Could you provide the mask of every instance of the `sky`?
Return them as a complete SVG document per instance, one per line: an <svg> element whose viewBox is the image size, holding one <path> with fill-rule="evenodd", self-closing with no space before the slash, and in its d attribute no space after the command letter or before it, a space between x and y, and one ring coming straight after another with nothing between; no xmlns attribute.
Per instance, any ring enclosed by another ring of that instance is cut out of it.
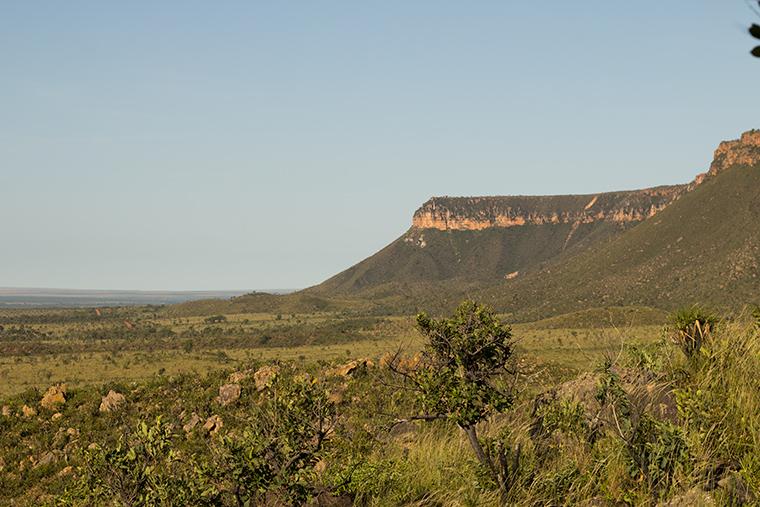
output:
<svg viewBox="0 0 760 507"><path fill-rule="evenodd" d="M431 196L590 193L686 182L707 168L718 142L760 125L760 62L747 54L754 44L745 29L755 18L744 0L538 1L230 1L32 2L0 0L0 286L159 290L298 288L316 284L379 250L409 228L413 211Z"/></svg>

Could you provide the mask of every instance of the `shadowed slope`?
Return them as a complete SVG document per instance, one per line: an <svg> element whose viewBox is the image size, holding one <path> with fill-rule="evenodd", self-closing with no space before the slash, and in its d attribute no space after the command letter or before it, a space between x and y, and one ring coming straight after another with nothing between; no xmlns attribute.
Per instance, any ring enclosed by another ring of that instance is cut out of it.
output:
<svg viewBox="0 0 760 507"><path fill-rule="evenodd" d="M711 178L656 215L609 242L599 243L589 250L567 258L558 258L534 270L524 278L506 281L498 286L480 291L478 295L506 311L513 311L525 316L549 315L595 306L640 304L664 308L669 308L700 302L722 307L737 306L757 300L760 289L760 163L752 166L734 166Z"/></svg>
<svg viewBox="0 0 760 507"><path fill-rule="evenodd" d="M462 286L491 284L517 276L523 271L563 253L587 248L596 242L616 236L667 206L686 191L686 184L634 191L614 192L590 195L477 197L473 198L432 198L415 213L412 228L381 251L307 291L314 294L362 297L385 287L422 283L455 282Z"/></svg>

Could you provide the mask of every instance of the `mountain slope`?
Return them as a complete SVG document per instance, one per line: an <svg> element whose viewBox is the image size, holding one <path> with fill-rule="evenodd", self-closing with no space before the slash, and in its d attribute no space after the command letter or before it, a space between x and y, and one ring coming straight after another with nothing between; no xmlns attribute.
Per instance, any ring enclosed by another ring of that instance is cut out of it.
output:
<svg viewBox="0 0 760 507"><path fill-rule="evenodd" d="M686 191L686 185L624 192L613 192L593 195L480 197L476 198L432 198L415 212L412 228L378 253L311 289L309 293L363 297L384 287L421 283L454 282L465 285L475 283L480 285L495 283L508 277L518 276L520 272L565 252L584 249L597 242L616 236L664 208Z"/></svg>
<svg viewBox="0 0 760 507"><path fill-rule="evenodd" d="M719 145L709 170L689 184L604 194L559 196L441 197L431 198L414 213L411 229L381 251L314 287L286 296L260 295L243 296L221 305L212 305L218 312L347 310L351 311L409 313L423 308L434 312L447 311L465 297L481 299L522 321L600 306L643 305L668 309L697 302L734 307L760 299L760 131L755 130ZM203 303L185 304L183 312L205 307Z"/></svg>
<svg viewBox="0 0 760 507"><path fill-rule="evenodd" d="M477 296L489 301L501 309L530 317L548 315L597 306L641 304L663 308L672 308L688 304L701 303L722 307L735 307L760 300L760 162L752 165L734 165L713 176L653 217L608 242L602 243L568 258L558 258L542 265L524 276L478 292Z"/></svg>

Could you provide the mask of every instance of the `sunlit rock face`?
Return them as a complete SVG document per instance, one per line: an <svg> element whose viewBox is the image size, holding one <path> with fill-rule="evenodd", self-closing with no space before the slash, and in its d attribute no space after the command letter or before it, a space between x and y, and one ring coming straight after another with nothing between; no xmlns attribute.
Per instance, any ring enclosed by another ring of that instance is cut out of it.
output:
<svg viewBox="0 0 760 507"><path fill-rule="evenodd" d="M685 193L697 187L708 178L730 167L738 165L754 165L760 162L760 130L752 130L744 133L738 140L722 142L717 149L709 171L700 174L689 184L658 187L640 190L603 193L594 195L546 196L432 197L413 214L412 226L417 229L460 230L481 230L494 227L508 228L529 225L558 224L585 224L601 221L622 223L639 222L659 212Z"/></svg>
<svg viewBox="0 0 760 507"><path fill-rule="evenodd" d="M482 197L433 197L416 211L413 217L413 227L421 229L458 230L480 230L492 227L514 227L528 225L561 224L584 224L599 221L622 222L635 222L643 220L655 214L681 195L686 189L686 185L680 185L625 192L615 192L592 195L566 196L538 196L534 197L518 196Z"/></svg>
<svg viewBox="0 0 760 507"><path fill-rule="evenodd" d="M710 175L715 175L724 170L736 165L754 166L760 162L760 130L751 130L741 135L740 139L736 140L722 142L715 151L714 158L708 173Z"/></svg>

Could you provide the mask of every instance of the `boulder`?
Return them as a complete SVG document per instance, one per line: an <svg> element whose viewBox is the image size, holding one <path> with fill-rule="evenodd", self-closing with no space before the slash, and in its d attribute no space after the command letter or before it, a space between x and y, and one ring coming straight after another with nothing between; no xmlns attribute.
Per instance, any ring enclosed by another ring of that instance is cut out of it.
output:
<svg viewBox="0 0 760 507"><path fill-rule="evenodd" d="M378 364L382 368L386 368L390 366L394 361L395 360L397 355L395 354L390 352L386 352L380 359Z"/></svg>
<svg viewBox="0 0 760 507"><path fill-rule="evenodd" d="M1 410L2 416L7 417L11 417L12 413L10 406L4 405Z"/></svg>
<svg viewBox="0 0 760 507"><path fill-rule="evenodd" d="M213 415L207 419L203 427L204 430L210 434L214 434L220 430L223 426L223 422L220 416L216 415Z"/></svg>
<svg viewBox="0 0 760 507"><path fill-rule="evenodd" d="M58 462L61 456L61 451L48 451L39 458L34 465L34 468L50 465Z"/></svg>
<svg viewBox="0 0 760 507"><path fill-rule="evenodd" d="M126 401L125 396L112 390L110 390L106 396L102 397L101 403L99 407L99 412L112 412L119 409Z"/></svg>
<svg viewBox="0 0 760 507"><path fill-rule="evenodd" d="M57 475L59 477L64 477L72 474L73 472L73 466L69 465L60 470Z"/></svg>
<svg viewBox="0 0 760 507"><path fill-rule="evenodd" d="M374 363L369 359L365 358L363 359L353 360L343 365L338 366L331 370L330 374L334 376L345 377L354 375L364 369L374 366Z"/></svg>
<svg viewBox="0 0 760 507"><path fill-rule="evenodd" d="M622 389L649 413L660 420L677 421L677 408L674 395L667 385L647 373L631 369L614 367L614 372L619 375ZM601 406L597 397L602 374L587 372L570 381L564 383L536 398L535 403L547 402L554 400L565 400L579 404L583 409L587 420L592 426L596 425L602 415Z"/></svg>
<svg viewBox="0 0 760 507"><path fill-rule="evenodd" d="M34 416L37 415L37 411L33 408L28 406L29 405L23 405L22 409L22 413L24 417L29 418Z"/></svg>
<svg viewBox="0 0 760 507"><path fill-rule="evenodd" d="M49 388L43 396L40 402L41 407L52 410L59 406L65 404L66 384L57 384Z"/></svg>
<svg viewBox="0 0 760 507"><path fill-rule="evenodd" d="M378 367L385 368L394 367L401 371L406 372L412 371L420 364L422 357L420 353L417 353L413 356L403 356L399 353L386 352L379 360ZM373 366L370 361L369 366Z"/></svg>
<svg viewBox="0 0 760 507"><path fill-rule="evenodd" d="M266 366L262 367L254 373L254 380L257 391L262 391L270 385L272 380L276 377L280 370L279 366L273 365L271 366Z"/></svg>
<svg viewBox="0 0 760 507"><path fill-rule="evenodd" d="M254 373L253 369L248 369L238 372L234 372L229 376L228 381L231 383L239 383L251 377Z"/></svg>
<svg viewBox="0 0 760 507"><path fill-rule="evenodd" d="M188 423L183 426L183 431L184 429L185 433L189 433L193 431L193 430L202 420L198 414L194 413L193 412Z"/></svg>
<svg viewBox="0 0 760 507"><path fill-rule="evenodd" d="M241 394L241 386L238 384L225 384L219 388L219 395L215 400L223 406L228 405L238 400Z"/></svg>
<svg viewBox="0 0 760 507"><path fill-rule="evenodd" d="M51 417L51 421L56 421L62 418L63 416L63 414L59 412L55 412Z"/></svg>

